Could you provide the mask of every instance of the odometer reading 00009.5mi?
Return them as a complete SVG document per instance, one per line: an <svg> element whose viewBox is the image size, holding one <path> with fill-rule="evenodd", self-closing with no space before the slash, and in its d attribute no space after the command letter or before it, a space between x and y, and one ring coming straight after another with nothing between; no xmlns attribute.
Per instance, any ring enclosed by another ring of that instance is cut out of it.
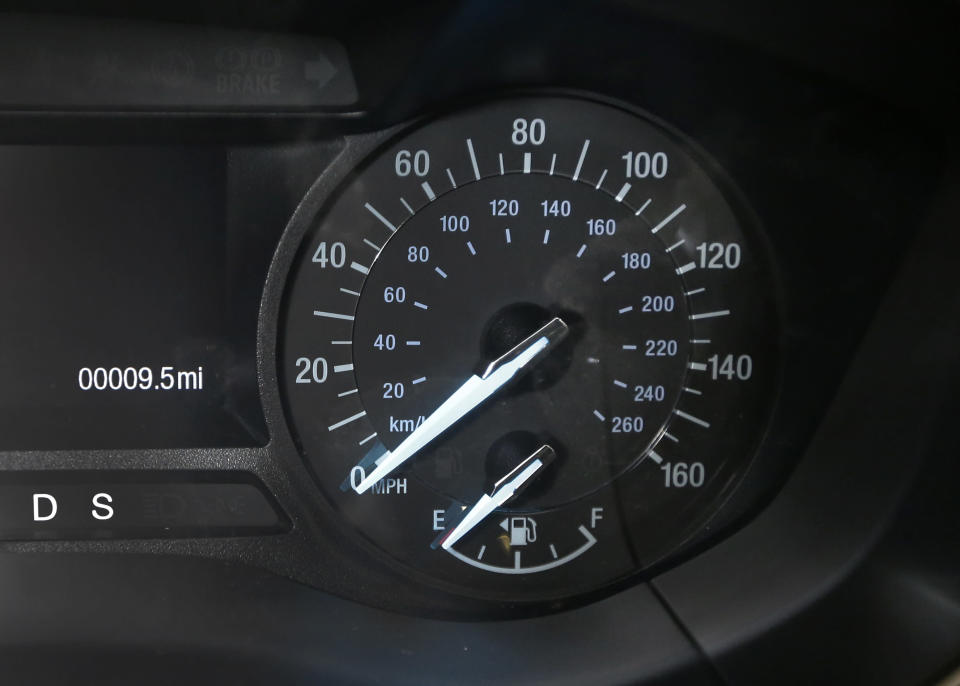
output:
<svg viewBox="0 0 960 686"><path fill-rule="evenodd" d="M204 386L204 374L202 365L192 369L181 369L171 365L161 365L155 369L151 366L101 367L82 367L77 374L78 388L83 391L202 391Z"/></svg>

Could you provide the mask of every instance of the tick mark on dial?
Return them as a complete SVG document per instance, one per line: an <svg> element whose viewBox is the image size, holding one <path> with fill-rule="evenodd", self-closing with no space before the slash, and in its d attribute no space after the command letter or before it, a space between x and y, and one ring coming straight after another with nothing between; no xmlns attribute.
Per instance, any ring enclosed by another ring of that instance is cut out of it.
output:
<svg viewBox="0 0 960 686"><path fill-rule="evenodd" d="M578 162L572 178L573 182L578 180L590 143L590 139L585 139Z"/></svg>
<svg viewBox="0 0 960 686"><path fill-rule="evenodd" d="M630 183L624 183L624 184L618 193L615 197L616 202L622 202L624 198L631 188L632 187Z"/></svg>
<svg viewBox="0 0 960 686"><path fill-rule="evenodd" d="M609 170L605 169L604 169L595 187L598 191L599 190Z"/></svg>
<svg viewBox="0 0 960 686"><path fill-rule="evenodd" d="M730 314L730 310L720 310L716 311L703 313L691 314L689 317L690 320L696 320L726 316Z"/></svg>
<svg viewBox="0 0 960 686"><path fill-rule="evenodd" d="M334 313L323 311L316 310L312 313L316 316L335 319L342 320L353 321L355 316L351 315Z"/></svg>
<svg viewBox="0 0 960 686"><path fill-rule="evenodd" d="M394 224L387 219L375 208L369 203L365 203L364 207L375 217L382 223L392 232L396 232L397 228Z"/></svg>
<svg viewBox="0 0 960 686"><path fill-rule="evenodd" d="M710 426L709 422L689 414L679 409L674 409L673 413L680 417L705 428L709 428Z"/></svg>
<svg viewBox="0 0 960 686"><path fill-rule="evenodd" d="M473 145L472 140L468 138L466 141L473 170L475 175L475 179L479 181L481 177L476 156Z"/></svg>
<svg viewBox="0 0 960 686"><path fill-rule="evenodd" d="M345 419L340 421L333 424L328 427L328 431L333 431L352 422L365 416L366 416L366 411L362 411Z"/></svg>
<svg viewBox="0 0 960 686"><path fill-rule="evenodd" d="M658 232L682 212L686 209L686 204L681 204L681 205L654 227L651 229L651 233L655 234Z"/></svg>

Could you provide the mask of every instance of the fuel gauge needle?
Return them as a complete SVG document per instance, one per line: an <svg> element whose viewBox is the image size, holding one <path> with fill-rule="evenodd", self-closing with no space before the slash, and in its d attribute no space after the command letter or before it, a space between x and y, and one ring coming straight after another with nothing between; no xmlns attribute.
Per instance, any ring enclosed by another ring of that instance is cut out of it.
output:
<svg viewBox="0 0 960 686"><path fill-rule="evenodd" d="M441 547L447 551L495 510L503 506L518 496L537 474L556 457L555 451L546 443L529 456L496 483L490 494L484 494L464 515L455 526L441 534L430 546L434 549Z"/></svg>
<svg viewBox="0 0 960 686"><path fill-rule="evenodd" d="M362 494L381 479L387 476L522 372L526 370L542 357L568 334L569 328L562 319L555 317L500 357L489 364L480 376L474 374L455 391L392 451L386 451L374 461L375 468L366 474L367 460L363 461L357 466L364 471L364 477L353 487L357 493ZM347 490L353 483L349 475L340 489Z"/></svg>

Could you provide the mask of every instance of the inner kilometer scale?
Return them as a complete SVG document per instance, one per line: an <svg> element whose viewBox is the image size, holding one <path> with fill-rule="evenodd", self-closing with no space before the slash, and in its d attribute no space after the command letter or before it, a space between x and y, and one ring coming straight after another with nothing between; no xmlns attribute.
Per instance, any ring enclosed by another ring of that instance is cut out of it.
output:
<svg viewBox="0 0 960 686"><path fill-rule="evenodd" d="M502 100L418 125L373 154L313 218L291 225L285 240L300 241L299 257L291 270L280 331L280 375L291 429L324 494L357 532L408 570L471 595L514 600L561 598L600 587L675 554L699 532L747 467L765 423L775 374L776 313L765 255L709 174L675 135L625 109L578 98L534 97Z"/></svg>

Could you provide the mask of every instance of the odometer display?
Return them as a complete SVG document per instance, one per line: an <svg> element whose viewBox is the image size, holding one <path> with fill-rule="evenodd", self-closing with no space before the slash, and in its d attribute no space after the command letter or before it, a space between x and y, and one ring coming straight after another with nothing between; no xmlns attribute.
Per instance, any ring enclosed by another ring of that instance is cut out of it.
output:
<svg viewBox="0 0 960 686"><path fill-rule="evenodd" d="M596 588L668 558L702 528L743 476L765 427L776 378L777 317L767 256L759 238L688 146L661 126L624 109L579 98L531 97L499 101L421 124L384 147L345 183L308 228L289 283L280 334L280 374L292 431L323 492L353 528L408 569L461 592L500 599L537 600L565 597Z"/></svg>

